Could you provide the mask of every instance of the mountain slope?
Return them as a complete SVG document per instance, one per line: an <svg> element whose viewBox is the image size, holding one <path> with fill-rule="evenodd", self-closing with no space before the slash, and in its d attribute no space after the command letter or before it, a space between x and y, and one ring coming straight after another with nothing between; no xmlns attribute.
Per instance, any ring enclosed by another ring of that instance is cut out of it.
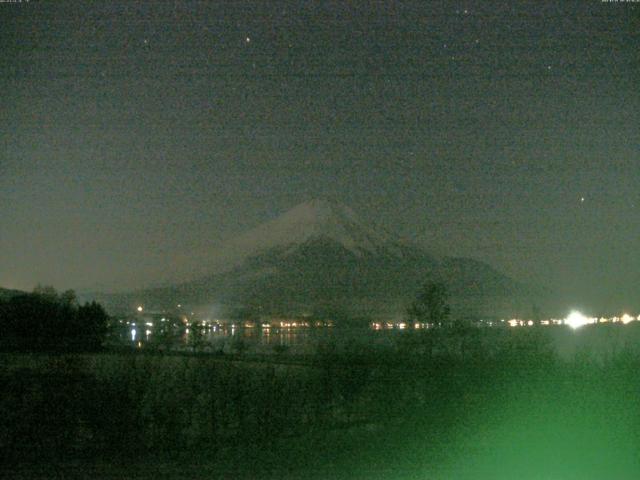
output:
<svg viewBox="0 0 640 480"><path fill-rule="evenodd" d="M332 240L356 254L361 254L365 252L374 253L390 249L398 252L399 242L390 234L379 227L374 227L367 225L359 219L353 210L343 205L325 200L315 199L297 206L274 219L264 223L229 242L229 246L245 258L270 249L303 244L309 240L321 237Z"/></svg>
<svg viewBox="0 0 640 480"><path fill-rule="evenodd" d="M364 224L349 208L330 202L315 200L300 205L273 220L261 225L238 238L235 242L238 260L233 268L173 286L140 291L118 299L120 305L130 307L138 302L153 308L171 308L178 304L203 307L224 316L242 308L273 315L323 315L391 317L400 315L425 281L431 279L443 280L448 286L455 314L467 316L487 316L510 315L531 310L532 303L539 300L540 292L515 281L477 260L447 257L438 259L419 247L406 244L381 228Z"/></svg>

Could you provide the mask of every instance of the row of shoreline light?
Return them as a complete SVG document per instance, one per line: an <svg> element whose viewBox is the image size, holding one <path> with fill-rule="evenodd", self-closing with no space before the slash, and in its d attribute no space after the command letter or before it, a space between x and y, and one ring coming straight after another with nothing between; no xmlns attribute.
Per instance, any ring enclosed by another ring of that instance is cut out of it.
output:
<svg viewBox="0 0 640 480"><path fill-rule="evenodd" d="M529 320L513 318L508 320L505 319L493 321L480 321L483 326L494 327L507 326L512 327L531 327L537 325L545 326L564 325L576 329L586 325L601 324L627 324L636 321L640 321L640 314L636 317L630 315L626 313L620 316L608 317L588 317L577 311L572 311L565 319L548 319L537 322L533 320ZM430 328L430 325L422 323L411 324L406 322L374 322L370 325L373 330L402 329L421 329Z"/></svg>
<svg viewBox="0 0 640 480"><path fill-rule="evenodd" d="M496 326L502 326L506 324L510 327L530 327L538 324L542 326L563 325L576 329L586 325L616 323L627 324L636 321L640 321L640 314L636 317L625 313L620 316L606 317L589 317L574 309L565 319L547 319L538 321L513 318L508 320L502 319L498 321L480 321L481 324L491 327ZM328 327L333 326L333 322L318 321L312 322L301 320L276 320L269 322L242 322L237 326L247 328L259 327L263 329L278 328L289 328ZM373 330L394 329L428 329L431 325L423 323L393 322L374 322L369 325ZM143 306L138 306L136 310L139 314L143 312ZM200 322L204 328L211 322L205 321ZM215 320L211 325L216 324L220 328L225 328ZM146 326L153 326L153 323L146 323ZM236 328L236 324L232 324L231 328ZM160 320L165 322L165 317ZM186 317L184 319L186 325Z"/></svg>
<svg viewBox="0 0 640 480"><path fill-rule="evenodd" d="M544 326L553 325L566 325L574 329L576 329L586 325L620 323L625 325L634 321L640 321L640 315L635 317L626 313L620 316L606 317L590 317L586 316L580 312L574 310L564 319L557 319L541 320L539 324ZM511 319L507 321L510 327L529 326L533 326L535 323L531 320Z"/></svg>

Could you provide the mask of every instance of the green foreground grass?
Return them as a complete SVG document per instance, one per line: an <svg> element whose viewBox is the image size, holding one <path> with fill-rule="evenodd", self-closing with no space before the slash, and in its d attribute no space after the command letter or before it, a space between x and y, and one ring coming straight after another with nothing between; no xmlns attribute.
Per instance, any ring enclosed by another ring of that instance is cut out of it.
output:
<svg viewBox="0 0 640 480"><path fill-rule="evenodd" d="M322 356L305 365L228 361L205 356L97 354L93 355L3 355L0 445L4 454L6 478L56 478L215 479L219 478L274 479L524 479L638 479L640 474L640 359L624 352L597 362L584 352L577 359L562 360L531 342L487 356L477 352L467 357L410 357L404 361L361 363L357 358Z"/></svg>

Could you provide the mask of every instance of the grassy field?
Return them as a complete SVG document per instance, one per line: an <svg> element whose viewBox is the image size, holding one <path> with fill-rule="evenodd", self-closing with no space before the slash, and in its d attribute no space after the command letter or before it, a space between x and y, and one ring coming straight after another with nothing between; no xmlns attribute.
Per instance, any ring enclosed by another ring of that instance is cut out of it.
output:
<svg viewBox="0 0 640 480"><path fill-rule="evenodd" d="M322 350L305 364L291 364L284 361L242 361L203 355L163 355L108 353L86 355L2 354L0 442L7 478L204 478L521 479L636 479L640 471L640 359L630 350L619 350L610 355L593 357L584 349L569 360L554 354L546 339L523 331L512 336L490 355L485 348L469 348L466 356L415 355L416 345L411 345L412 354L371 357L362 347L340 355Z"/></svg>

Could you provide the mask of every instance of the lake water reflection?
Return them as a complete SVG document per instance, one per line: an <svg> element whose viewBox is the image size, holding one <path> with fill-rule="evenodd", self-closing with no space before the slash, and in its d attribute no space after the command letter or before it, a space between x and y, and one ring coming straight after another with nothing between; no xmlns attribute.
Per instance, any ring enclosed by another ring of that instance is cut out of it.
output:
<svg viewBox="0 0 640 480"><path fill-rule="evenodd" d="M308 355L317 352L320 346L342 353L348 349L359 351L363 346L373 353L398 347L402 343L406 346L415 344L411 337L420 334L419 330L380 329L365 327L314 326L291 328L272 327L268 328L254 327L250 328L227 325L211 325L207 327L187 328L183 325L166 325L156 326L141 322L131 322L113 326L109 344L113 346L130 346L138 349L225 353ZM619 324L591 325L575 330L567 326L544 327L542 331L550 347L563 358L572 359L575 355L588 352L604 359L623 351L640 354L640 322L634 322L627 325ZM528 329L494 328L483 328L475 331L480 340L484 350L499 350L512 339L512 334L525 334ZM442 344L446 350L457 351L456 342L461 340L455 336L444 340Z"/></svg>
<svg viewBox="0 0 640 480"><path fill-rule="evenodd" d="M188 328L173 326L161 330L150 326L132 324L134 325L119 325L112 331L111 344L144 349L158 349L178 351L192 351L234 353L252 353L256 354L283 353L302 355L314 353L322 345L340 350L356 343L366 342L370 346L391 346L396 336L403 333L396 330L377 331L367 327L312 327L282 328L278 327L264 328L255 327L251 328L237 327L229 325L217 325L206 328Z"/></svg>

